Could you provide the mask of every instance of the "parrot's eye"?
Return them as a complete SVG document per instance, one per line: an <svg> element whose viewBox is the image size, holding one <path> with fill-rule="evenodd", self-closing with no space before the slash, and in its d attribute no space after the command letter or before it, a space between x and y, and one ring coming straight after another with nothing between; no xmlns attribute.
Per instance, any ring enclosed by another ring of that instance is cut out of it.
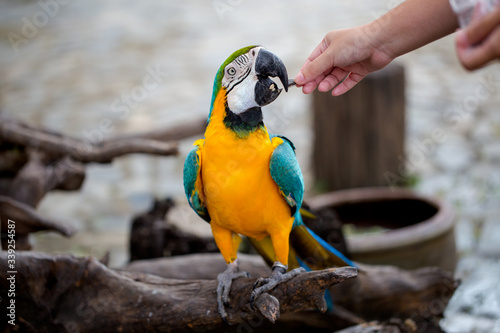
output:
<svg viewBox="0 0 500 333"><path fill-rule="evenodd" d="M227 73L230 75L235 75L236 73L236 71L234 67L230 67L227 69Z"/></svg>

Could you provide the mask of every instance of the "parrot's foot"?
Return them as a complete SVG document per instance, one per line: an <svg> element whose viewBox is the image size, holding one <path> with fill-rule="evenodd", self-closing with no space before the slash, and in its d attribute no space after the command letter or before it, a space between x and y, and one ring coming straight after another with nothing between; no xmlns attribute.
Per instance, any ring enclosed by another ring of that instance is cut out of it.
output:
<svg viewBox="0 0 500 333"><path fill-rule="evenodd" d="M251 295L250 302L251 307L253 308L253 303L261 294L269 291L273 289L278 285L283 282L285 282L295 277L301 273L306 271L304 268L300 267L286 273L287 267L278 262L276 262L273 266L271 274L268 278L261 278L257 279L254 285L254 289Z"/></svg>
<svg viewBox="0 0 500 333"><path fill-rule="evenodd" d="M226 269L223 273L218 274L217 281L218 281L217 292L218 310L220 315L225 323L229 324L227 320L228 315L225 309L226 307L230 307L230 303L229 294L232 284L232 280L242 277L249 277L249 273L245 272L239 272L237 260L229 264Z"/></svg>

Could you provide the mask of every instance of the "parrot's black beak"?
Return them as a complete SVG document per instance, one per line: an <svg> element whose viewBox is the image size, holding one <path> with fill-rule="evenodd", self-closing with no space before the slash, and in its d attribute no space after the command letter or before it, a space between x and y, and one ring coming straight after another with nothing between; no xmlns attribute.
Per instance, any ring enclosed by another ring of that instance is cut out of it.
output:
<svg viewBox="0 0 500 333"><path fill-rule="evenodd" d="M258 77L258 81L255 87L255 98L258 105L263 106L273 102L279 95L282 89L279 89L275 82L270 79L270 77L278 77L286 91L288 91L288 77L286 68L281 59L272 53L264 49L261 49L256 59L255 70Z"/></svg>

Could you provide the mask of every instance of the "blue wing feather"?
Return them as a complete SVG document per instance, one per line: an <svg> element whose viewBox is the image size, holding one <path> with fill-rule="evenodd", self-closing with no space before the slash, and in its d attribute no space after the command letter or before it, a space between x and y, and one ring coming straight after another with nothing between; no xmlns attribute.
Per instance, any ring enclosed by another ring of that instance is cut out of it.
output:
<svg viewBox="0 0 500 333"><path fill-rule="evenodd" d="M195 147L187 156L184 165L183 173L183 177L185 192L189 203L192 209L203 219L208 222L211 220L207 209L200 197L200 189L196 189L196 184L201 173L201 165L199 155L199 147Z"/></svg>
<svg viewBox="0 0 500 333"><path fill-rule="evenodd" d="M276 147L271 155L270 164L270 170L271 176L278 186L285 200L290 206L292 216L297 215L302 204L304 192L304 183L302 174L297 160L295 154L293 142L282 136L270 135L271 139L278 137L284 141Z"/></svg>

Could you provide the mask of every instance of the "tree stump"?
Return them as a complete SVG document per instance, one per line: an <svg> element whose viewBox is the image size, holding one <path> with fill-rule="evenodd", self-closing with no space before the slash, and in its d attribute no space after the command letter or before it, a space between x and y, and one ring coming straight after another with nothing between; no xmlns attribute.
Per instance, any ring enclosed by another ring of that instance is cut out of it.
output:
<svg viewBox="0 0 500 333"><path fill-rule="evenodd" d="M399 174L398 167L404 160L405 126L405 83L404 68L400 65L393 63L384 69L369 75L347 93L336 98L327 93L315 92L313 96L314 120L314 131L315 135L313 153L313 166L317 183L329 190L336 190L357 187L395 185L388 183L388 175Z"/></svg>

